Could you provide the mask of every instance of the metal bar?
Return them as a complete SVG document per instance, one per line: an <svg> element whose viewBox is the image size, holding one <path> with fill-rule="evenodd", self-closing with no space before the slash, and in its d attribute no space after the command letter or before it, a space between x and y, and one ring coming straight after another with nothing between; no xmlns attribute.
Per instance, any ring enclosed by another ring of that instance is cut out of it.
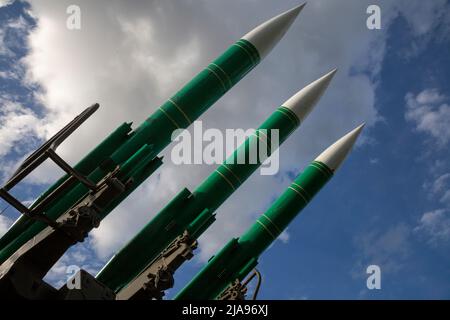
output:
<svg viewBox="0 0 450 320"><path fill-rule="evenodd" d="M24 177L35 168L45 160L46 158L41 161L39 160L36 165L36 160L41 158L45 151L49 149L49 148L54 150L74 131L99 108L99 104L94 104L86 109L52 137L41 146L28 157L19 167L5 185L7 190L11 189L15 185Z"/></svg>
<svg viewBox="0 0 450 320"><path fill-rule="evenodd" d="M0 191L0 197L1 197L7 202L14 207L20 212L26 215L30 215L30 210L14 197L3 188L1 188Z"/></svg>
<svg viewBox="0 0 450 320"><path fill-rule="evenodd" d="M81 113L77 116L67 125L55 135L53 141L49 145L51 149L56 150L57 147L71 134L83 123L96 111L100 108L98 103L97 103L87 108Z"/></svg>
<svg viewBox="0 0 450 320"><path fill-rule="evenodd" d="M262 283L262 278L260 273L255 267L254 272L258 279L252 298L252 300L256 300L258 294L260 289L261 281Z"/></svg>
<svg viewBox="0 0 450 320"><path fill-rule="evenodd" d="M97 185L74 169L60 157L59 157L53 149L47 149L46 152L51 159L67 173L73 176L87 187L92 190L94 191L97 189Z"/></svg>
<svg viewBox="0 0 450 320"><path fill-rule="evenodd" d="M54 228L55 228L59 227L57 223L46 216L42 214L36 214L32 213L29 209L5 190L2 187L0 190L0 197L1 197L7 202L14 207L20 212L26 216L32 219L36 220L41 221Z"/></svg>
<svg viewBox="0 0 450 320"><path fill-rule="evenodd" d="M45 207L52 201L57 198L58 198L58 196L71 187L78 181L76 177L72 176L69 176L64 182L37 204L34 208L30 209L32 214L35 214L41 211L42 212Z"/></svg>
<svg viewBox="0 0 450 320"><path fill-rule="evenodd" d="M16 171L14 175L7 181L3 188L6 190L10 190L11 189L16 185L30 173L37 167L45 161L48 157L45 153L40 153L39 155L33 158L32 162L25 166L21 165L20 170Z"/></svg>

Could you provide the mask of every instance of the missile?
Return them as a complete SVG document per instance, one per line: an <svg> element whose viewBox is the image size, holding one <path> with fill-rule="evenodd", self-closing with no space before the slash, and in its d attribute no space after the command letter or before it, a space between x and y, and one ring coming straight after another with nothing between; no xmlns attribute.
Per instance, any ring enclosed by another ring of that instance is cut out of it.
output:
<svg viewBox="0 0 450 320"><path fill-rule="evenodd" d="M84 175L95 184L100 182L118 167L122 166L133 157L137 156L141 152L146 152L145 156L141 153L141 160L138 166L140 170L135 171L133 175L127 175L127 181L126 190L119 194L100 210L98 219L102 219L132 192L162 164L162 159L157 157L158 153L171 142L172 133L175 129L186 128L238 82L264 58L279 41L304 7L304 3L269 20L247 34L231 46L221 55L190 81L179 91L162 105L136 129L132 130L131 123L124 123L93 150L74 167L80 174ZM31 208L39 207L41 212L55 221L87 196L90 189L82 183L72 183L67 175L59 180L34 202ZM23 216L17 220L0 240L0 265L22 246L47 227L45 223ZM70 185L69 189L65 191L63 196L48 202L44 200L62 185Z"/></svg>
<svg viewBox="0 0 450 320"><path fill-rule="evenodd" d="M175 299L182 300L196 299L209 300L218 298L225 289L235 283L241 282L255 267L261 254L269 247L328 181L344 160L352 148L364 125L363 124L348 133L320 154L293 182L265 213L261 215L253 225L239 238L234 238L219 251L216 255L212 257L204 268L176 295Z"/></svg>
<svg viewBox="0 0 450 320"><path fill-rule="evenodd" d="M138 278L142 271L148 269L150 264L162 252L167 252L171 244L178 237L187 232L191 238L196 239L214 222L216 209L257 169L265 159L259 157L257 162L246 161L239 163L239 159L250 159L250 148L256 140L269 145L270 138L273 130L279 134L279 145L295 130L311 111L328 86L336 71L335 69L310 84L298 92L274 111L270 117L266 119L260 127L238 147L230 157L199 185L192 194L186 187L165 207L127 244L106 264L95 278L113 290L117 292L126 287L129 283ZM275 148L266 153L269 155L274 152ZM132 297L134 293L128 293L127 298ZM125 296L120 293L119 298Z"/></svg>

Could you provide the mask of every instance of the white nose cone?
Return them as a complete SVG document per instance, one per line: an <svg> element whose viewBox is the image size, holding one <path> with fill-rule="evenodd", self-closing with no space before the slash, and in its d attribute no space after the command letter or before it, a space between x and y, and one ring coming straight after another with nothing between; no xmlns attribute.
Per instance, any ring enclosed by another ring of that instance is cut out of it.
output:
<svg viewBox="0 0 450 320"><path fill-rule="evenodd" d="M306 4L302 4L287 11L265 22L243 36L242 39L246 40L253 44L257 50L262 60L265 57L279 41L284 35L305 5Z"/></svg>
<svg viewBox="0 0 450 320"><path fill-rule="evenodd" d="M335 69L313 82L308 85L302 89L284 103L281 105L289 109L296 114L301 123L311 111L319 100L327 88L337 70Z"/></svg>
<svg viewBox="0 0 450 320"><path fill-rule="evenodd" d="M346 157L351 150L358 137L362 130L365 124L364 123L359 126L341 138L329 147L314 160L324 164L333 171L334 171L339 167Z"/></svg>

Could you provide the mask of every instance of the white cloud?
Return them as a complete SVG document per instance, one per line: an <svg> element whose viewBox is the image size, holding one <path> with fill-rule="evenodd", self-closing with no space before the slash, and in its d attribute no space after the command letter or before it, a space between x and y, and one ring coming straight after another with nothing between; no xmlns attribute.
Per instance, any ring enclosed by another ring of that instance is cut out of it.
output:
<svg viewBox="0 0 450 320"><path fill-rule="evenodd" d="M400 55L407 59L415 57L426 49L428 45L431 41L438 41L447 39L450 28L450 4L445 0L438 0L434 1L417 1L399 2L397 6L401 6L401 14L407 17L406 22L414 38L409 39L409 45L406 46L399 51Z"/></svg>
<svg viewBox="0 0 450 320"><path fill-rule="evenodd" d="M441 203L450 205L450 173L446 173L439 175L433 180L427 181L423 184L423 188L428 195L430 199L438 199Z"/></svg>
<svg viewBox="0 0 450 320"><path fill-rule="evenodd" d="M98 260L92 258L92 254L88 248L83 243L75 246L70 249L62 256L47 274L44 279L47 282L58 288L65 284L74 274L77 270L82 269L88 272L93 275L95 275L101 267Z"/></svg>
<svg viewBox="0 0 450 320"><path fill-rule="evenodd" d="M405 115L406 120L412 122L415 126L416 130L426 133L432 137L441 145L447 144L450 140L450 126L448 125L450 122L450 105L444 102L449 98L442 94L436 89L426 89L418 94L408 93L405 98L407 107Z"/></svg>
<svg viewBox="0 0 450 320"><path fill-rule="evenodd" d="M450 188L448 189L447 189L440 199L440 202L444 204L446 204L450 206Z"/></svg>
<svg viewBox="0 0 450 320"><path fill-rule="evenodd" d="M0 8L3 7L7 6L13 3L15 1L13 0L0 0Z"/></svg>
<svg viewBox="0 0 450 320"><path fill-rule="evenodd" d="M6 217L2 215L0 215L0 236L2 236L8 229L12 223L12 221Z"/></svg>
<svg viewBox="0 0 450 320"><path fill-rule="evenodd" d="M14 73L14 72L7 70L9 71L0 71L0 78L9 79L13 79L17 80L18 78L17 74Z"/></svg>
<svg viewBox="0 0 450 320"><path fill-rule="evenodd" d="M440 200L438 201L444 206L438 209L426 212L422 215L418 224L414 229L417 233L427 239L426 241L431 245L436 246L442 245L450 240L450 173L446 173L441 175L432 182L428 182L424 184L424 187L432 198Z"/></svg>
<svg viewBox="0 0 450 320"><path fill-rule="evenodd" d="M447 1L443 0L432 1L413 1L403 2L401 1L397 4L401 11L401 14L406 17L406 21L410 27L415 36L426 36L441 22L443 17L446 13L445 6Z"/></svg>
<svg viewBox="0 0 450 320"><path fill-rule="evenodd" d="M437 89L428 89L423 91L416 96L416 100L418 104L434 104L442 102L446 97L440 94Z"/></svg>
<svg viewBox="0 0 450 320"><path fill-rule="evenodd" d="M440 176L434 181L432 186L431 191L434 195L438 194L450 187L450 183L449 185L450 179L450 173L447 173Z"/></svg>
<svg viewBox="0 0 450 320"><path fill-rule="evenodd" d="M0 110L0 157L2 157L9 153L14 148L19 145L18 141L25 142L29 139L43 136L41 122L33 111L22 106L16 103L7 103L9 102L3 104Z"/></svg>
<svg viewBox="0 0 450 320"><path fill-rule="evenodd" d="M0 56L8 56L8 57L13 55L13 53L8 47L6 44L5 39L5 34L4 30L0 29Z"/></svg>
<svg viewBox="0 0 450 320"><path fill-rule="evenodd" d="M26 21L22 15L17 18L3 21L0 27L0 56L2 56L10 58L15 56L13 49L17 44L16 42L11 40L7 41L7 36L12 37L22 36L27 30L28 25ZM0 8L2 7L0 3Z"/></svg>
<svg viewBox="0 0 450 320"><path fill-rule="evenodd" d="M82 14L82 28L78 32L65 29L66 9L72 1L32 1L32 14L38 18L38 24L29 37L30 52L24 60L27 67L27 84L38 83L42 89L35 97L43 104L45 117L36 129L46 139L87 106L98 100L102 108L60 148L59 153L73 164L122 122L131 120L139 123L155 110L159 105L234 41L256 25L294 4L286 2L214 2L210 1L188 2L134 2L132 7L127 2L115 1L78 1ZM363 1L315 1L308 4L286 36L268 57L247 77L203 116L205 128L249 128L257 126L280 104L303 86L333 68L338 66L339 72L317 108L305 123L300 133L294 134L281 149L281 164L283 170L301 167L328 145L357 124L365 120L370 126L380 119L374 106L376 83L374 79L381 69L389 23L405 6L383 2L383 30L375 32L368 30L365 24L367 3ZM214 169L210 166L174 166L166 155L165 164L159 170L160 178L153 176L126 201L103 221L101 227L93 232L91 243L100 257L105 258L126 242L170 200L184 185L192 190ZM255 219L254 212L267 206L271 196L279 194L289 183L256 174L218 210L217 221L200 239L200 258L204 261L233 236L239 236ZM405 18L413 24L421 22L404 12ZM266 199L257 204L254 199ZM162 153L170 154L170 148Z"/></svg>
<svg viewBox="0 0 450 320"><path fill-rule="evenodd" d="M442 204L447 205L447 208L450 208L450 173L445 173L440 176L433 182L431 186L430 193L433 197L437 197ZM430 185L426 183L423 187L428 188L429 186Z"/></svg>
<svg viewBox="0 0 450 320"><path fill-rule="evenodd" d="M278 240L279 240L283 243L286 244L289 242L290 236L289 232L287 230L287 229L285 230L279 235Z"/></svg>
<svg viewBox="0 0 450 320"><path fill-rule="evenodd" d="M449 243L450 239L450 210L443 209L436 210L424 213L421 218L418 225L414 230L426 236L428 243L432 245L441 245L444 243Z"/></svg>
<svg viewBox="0 0 450 320"><path fill-rule="evenodd" d="M0 173L0 183L2 184L9 178L19 165L26 158L30 151L40 145L42 140L45 136L46 125L45 120L39 118L34 111L15 102L3 101L0 111L0 165L3 169ZM47 160L36 170L24 179L23 183L29 184L40 185L50 183L54 181L63 174L62 170L49 160ZM19 156L14 159L6 160L5 156L12 153Z"/></svg>
<svg viewBox="0 0 450 320"><path fill-rule="evenodd" d="M14 29L15 31L19 31L26 32L28 28L28 24L27 22L21 14L18 18L8 21L7 26L7 28Z"/></svg>
<svg viewBox="0 0 450 320"><path fill-rule="evenodd" d="M357 264L352 272L355 277L365 276L366 267L372 264L380 266L383 272L396 272L400 271L409 255L411 251L409 240L411 229L410 227L404 224L398 224L385 230L373 230L363 234L359 234L355 239L355 244L361 254L362 258Z"/></svg>

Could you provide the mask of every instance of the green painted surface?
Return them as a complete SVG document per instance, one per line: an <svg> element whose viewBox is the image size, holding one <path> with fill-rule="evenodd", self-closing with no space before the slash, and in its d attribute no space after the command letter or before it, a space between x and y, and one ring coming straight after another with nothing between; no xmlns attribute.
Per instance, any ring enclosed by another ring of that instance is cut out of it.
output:
<svg viewBox="0 0 450 320"><path fill-rule="evenodd" d="M100 168L98 163L88 176L93 182L98 182L116 165L121 165L131 157L146 144L152 148L154 158L159 152L170 143L173 130L179 128L185 128L194 121L245 75L259 63L259 56L257 51L250 43L239 39L238 45L234 44L209 66L190 81L177 93L160 107L157 111L146 120L135 130L125 137L125 141L115 147L114 152L109 152L110 164L109 168ZM45 228L44 224L40 222L21 221L18 225L12 227L1 241L2 245L0 253L0 263L2 263L26 242ZM87 194L88 189L79 184L74 187L63 197L51 204L44 213L55 220L69 209L81 198ZM113 201L117 206L123 199ZM136 176L135 181L145 181ZM102 215L105 216L114 208Z"/></svg>
<svg viewBox="0 0 450 320"><path fill-rule="evenodd" d="M286 190L256 222L246 233L241 236L239 242L246 248L253 253L255 257L259 256L285 229L303 208L307 205L314 195L318 193L322 186L331 178L332 174L331 170L324 165L318 162L312 162L294 181Z"/></svg>
<svg viewBox="0 0 450 320"><path fill-rule="evenodd" d="M280 234L312 199L328 181L334 173L322 163L314 161L304 170L271 206L239 239L233 239L216 255L206 265L191 281L188 285L179 292L175 298L183 300L196 299L214 299L236 279L243 280L256 264L259 257L275 240Z"/></svg>
<svg viewBox="0 0 450 320"><path fill-rule="evenodd" d="M184 190L161 211L125 246L119 251L97 275L97 279L112 289L117 291L126 285L145 269L148 264L178 236L182 234L188 227L206 208L211 216L219 206L260 166L262 158L257 160L253 165L247 161L237 163L237 159L249 159L249 151L253 140L262 139L266 142L267 137L271 137L271 130L278 130L280 145L298 127L299 122L295 115L288 108L280 107L255 131L255 135L250 137L220 166L192 193ZM228 164L233 160L234 164ZM260 145L265 147L264 142ZM201 231L196 233L200 235Z"/></svg>

